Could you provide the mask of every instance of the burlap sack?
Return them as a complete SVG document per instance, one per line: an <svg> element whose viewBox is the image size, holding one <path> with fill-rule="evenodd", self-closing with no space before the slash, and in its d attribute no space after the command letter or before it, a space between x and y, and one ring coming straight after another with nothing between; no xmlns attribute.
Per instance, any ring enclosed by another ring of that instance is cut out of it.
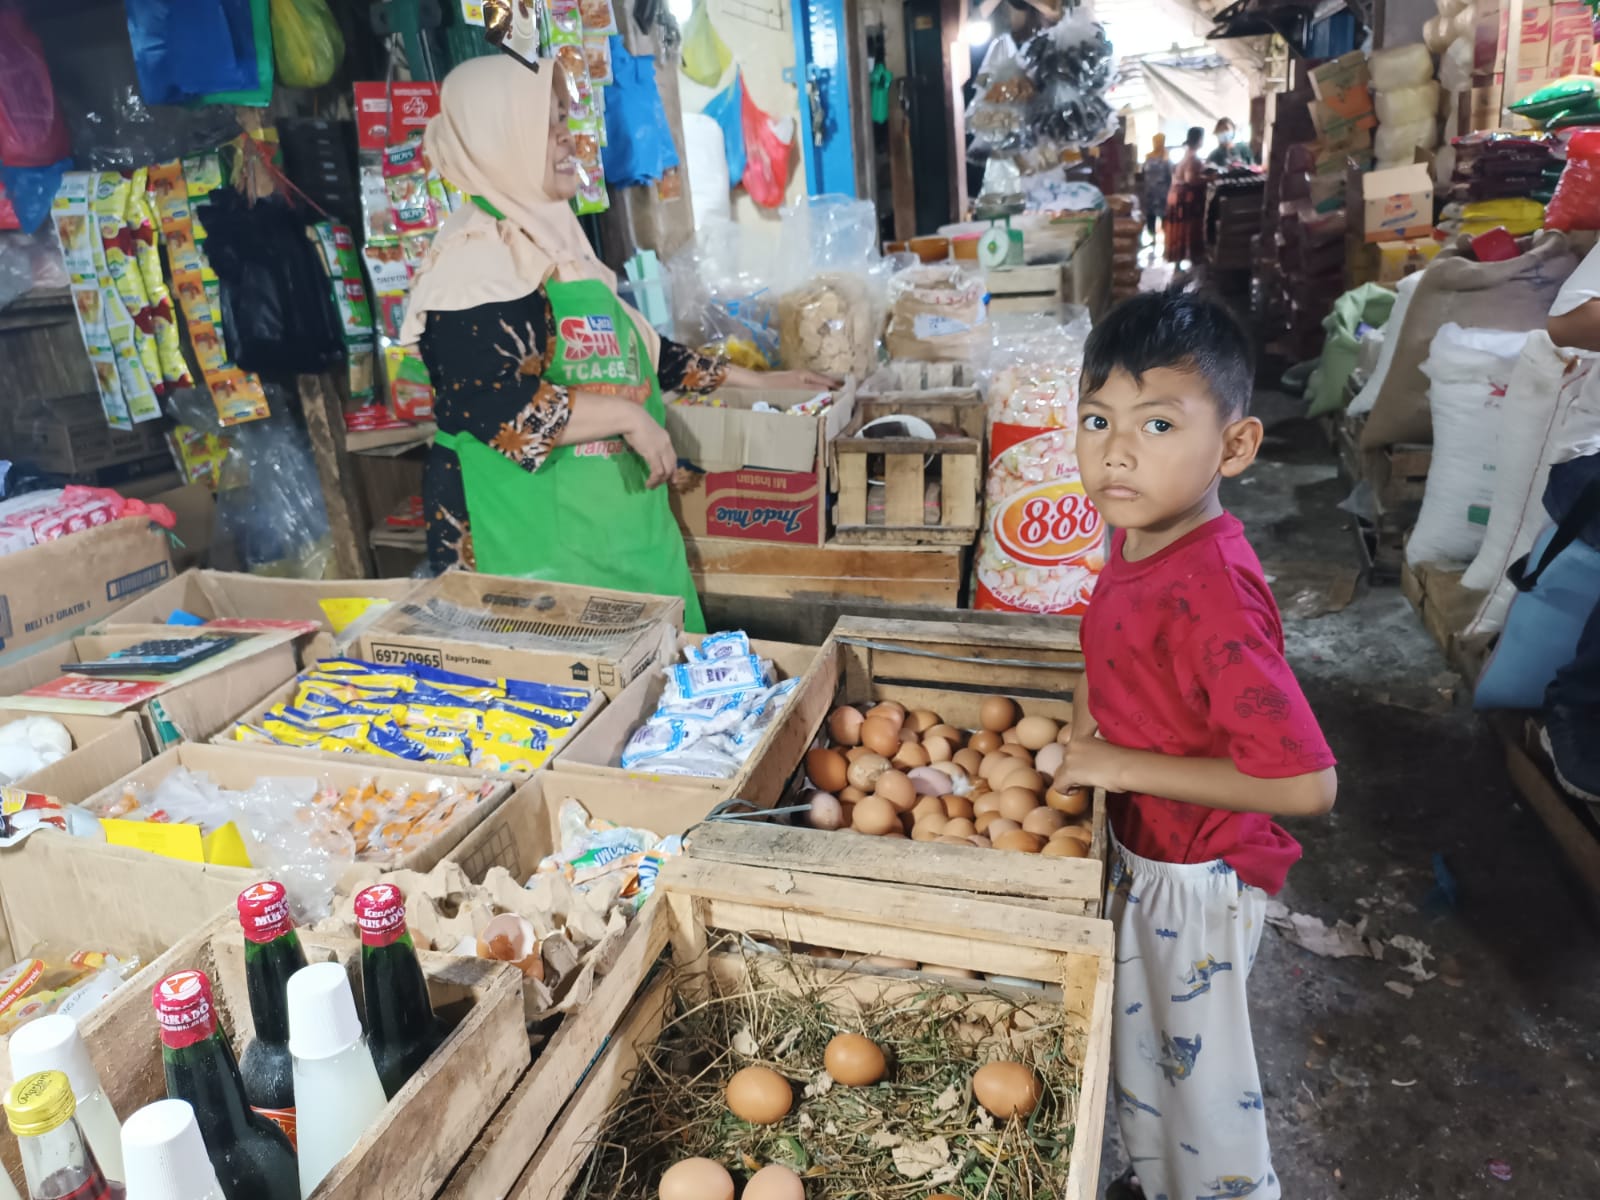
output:
<svg viewBox="0 0 1600 1200"><path fill-rule="evenodd" d="M1362 449L1374 450L1400 442L1431 442L1432 430L1427 400L1429 382L1421 369L1434 336L1445 323L1453 322L1463 327L1517 332L1543 328L1556 294L1578 263L1564 234L1556 231L1543 231L1518 242L1523 253L1514 259L1493 263L1476 262L1469 256L1464 238L1445 248L1423 273L1399 328L1385 335L1397 339L1394 358L1362 433Z"/></svg>

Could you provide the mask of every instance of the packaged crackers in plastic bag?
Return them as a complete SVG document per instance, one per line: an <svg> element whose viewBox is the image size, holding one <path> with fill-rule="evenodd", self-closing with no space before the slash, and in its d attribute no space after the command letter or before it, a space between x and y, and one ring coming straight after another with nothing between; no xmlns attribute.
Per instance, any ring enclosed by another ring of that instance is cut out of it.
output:
<svg viewBox="0 0 1600 1200"><path fill-rule="evenodd" d="M1076 457L1077 410L1083 349L1090 328L1086 312L1065 325L1031 324L1020 328L1007 324L996 338L996 368L988 386L990 461L987 475L985 514L976 563L976 609L1064 614L1084 613L1104 561L1106 528L1084 491Z"/></svg>

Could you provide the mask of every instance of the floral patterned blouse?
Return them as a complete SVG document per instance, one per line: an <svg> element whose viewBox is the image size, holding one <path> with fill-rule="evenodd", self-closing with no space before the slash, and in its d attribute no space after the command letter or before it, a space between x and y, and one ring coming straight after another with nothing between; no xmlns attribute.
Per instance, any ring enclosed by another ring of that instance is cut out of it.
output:
<svg viewBox="0 0 1600 1200"><path fill-rule="evenodd" d="M468 433L530 472L540 469L571 416L571 402L566 388L542 379L555 343L553 316L543 288L519 299L450 312L430 312L419 348L435 389L434 416L439 429L450 434ZM462 474L456 455L437 445L430 452L423 485L429 564L437 572L456 566L476 568ZM727 369L726 361L700 356L682 345L662 339L657 372L663 392L709 393L722 385Z"/></svg>

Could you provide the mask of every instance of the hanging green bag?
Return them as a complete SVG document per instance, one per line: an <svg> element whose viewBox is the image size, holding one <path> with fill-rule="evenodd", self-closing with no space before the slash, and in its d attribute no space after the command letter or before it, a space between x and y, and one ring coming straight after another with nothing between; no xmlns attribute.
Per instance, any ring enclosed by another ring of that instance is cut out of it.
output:
<svg viewBox="0 0 1600 1200"><path fill-rule="evenodd" d="M344 54L344 43L338 26L324 0L271 0L271 25L274 51L279 80L287 86L309 88L320 87L330 82Z"/></svg>
<svg viewBox="0 0 1600 1200"><path fill-rule="evenodd" d="M682 69L691 80L707 87L716 87L733 61L732 52L712 25L707 4L701 0L695 6L683 32Z"/></svg>

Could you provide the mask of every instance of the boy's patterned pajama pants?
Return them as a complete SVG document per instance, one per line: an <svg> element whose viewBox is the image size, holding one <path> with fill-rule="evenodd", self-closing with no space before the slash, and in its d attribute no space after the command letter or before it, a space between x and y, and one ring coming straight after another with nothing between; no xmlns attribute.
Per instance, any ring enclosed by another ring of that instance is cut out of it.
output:
<svg viewBox="0 0 1600 1200"><path fill-rule="evenodd" d="M1245 989L1263 931L1267 894L1242 882L1224 861L1187 865L1155 862L1129 853L1113 840L1106 909L1116 928L1112 1102L1116 1106L1124 1144L1147 1200L1280 1200L1281 1190L1273 1169Z"/></svg>

